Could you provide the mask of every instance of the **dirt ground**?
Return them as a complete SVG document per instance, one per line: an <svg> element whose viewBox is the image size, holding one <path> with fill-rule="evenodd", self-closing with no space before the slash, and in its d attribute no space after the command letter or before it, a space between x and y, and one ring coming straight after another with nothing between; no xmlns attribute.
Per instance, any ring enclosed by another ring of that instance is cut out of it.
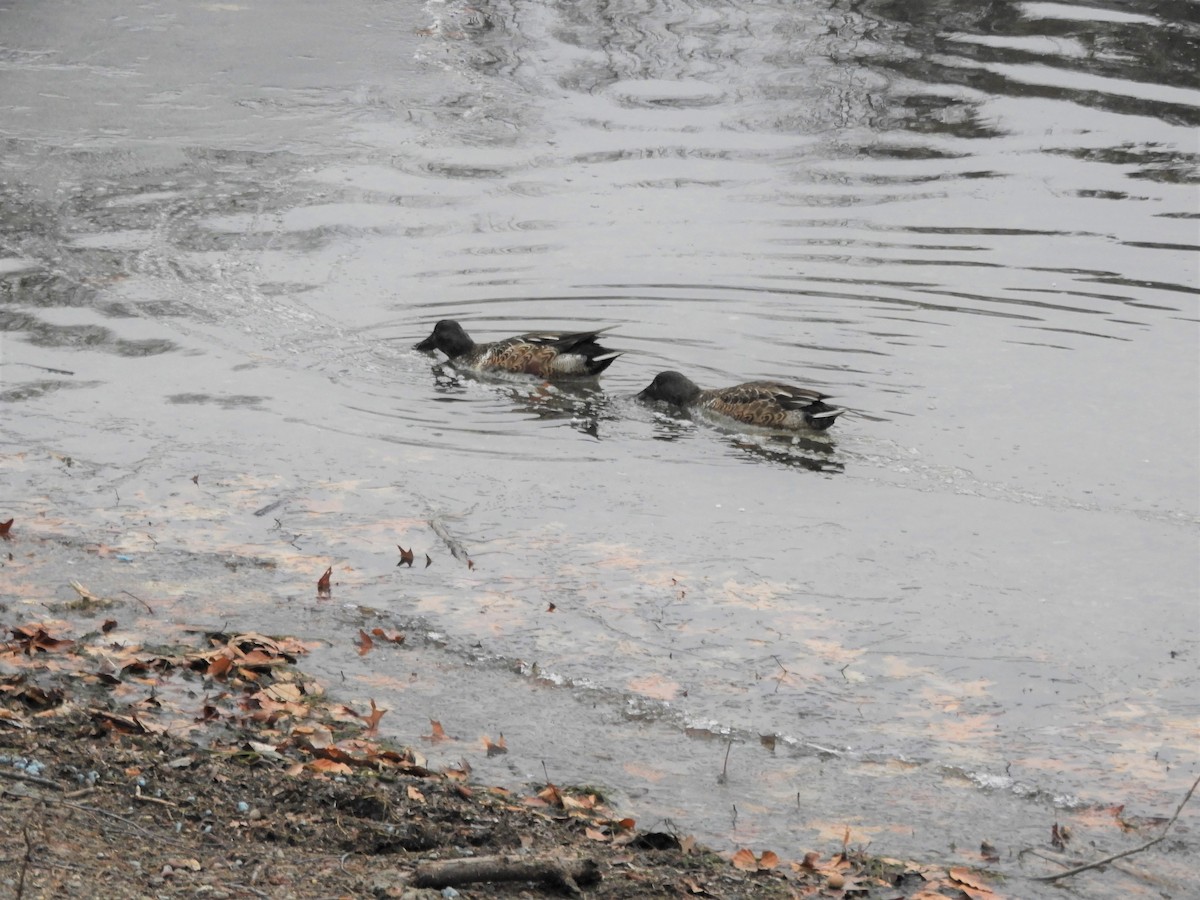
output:
<svg viewBox="0 0 1200 900"><path fill-rule="evenodd" d="M620 818L594 790L548 785L524 798L471 782L469 771L430 771L417 751L372 742L370 713L358 714L329 700L296 666L297 646L258 635L207 635L200 646L166 653L106 646L100 633L73 639L23 625L0 648L0 898L144 898L536 897L581 894L596 898L670 897L765 898L823 897L922 898L977 896L974 877L852 853L787 862L743 851L731 860L703 849L684 836L638 832L631 820ZM156 685L151 693L128 691L132 683Z"/></svg>

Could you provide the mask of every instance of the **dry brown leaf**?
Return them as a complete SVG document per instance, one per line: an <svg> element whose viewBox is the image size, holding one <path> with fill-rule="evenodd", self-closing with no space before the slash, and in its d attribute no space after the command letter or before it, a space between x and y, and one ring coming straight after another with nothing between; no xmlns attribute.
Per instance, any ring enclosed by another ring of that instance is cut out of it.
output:
<svg viewBox="0 0 1200 900"><path fill-rule="evenodd" d="M431 719L431 734L427 735L422 735L422 739L435 743L452 739L446 733L440 721Z"/></svg>
<svg viewBox="0 0 1200 900"><path fill-rule="evenodd" d="M951 879L959 884L983 893L992 893L990 887L981 880L978 874L965 867L954 867L949 869L948 874Z"/></svg>
<svg viewBox="0 0 1200 900"><path fill-rule="evenodd" d="M585 835L588 839L599 842L608 842L611 840L610 836L598 829L591 827L587 827L585 830Z"/></svg>
<svg viewBox="0 0 1200 900"><path fill-rule="evenodd" d="M367 733L371 734L376 732L380 720L387 710L378 708L373 698L370 701L371 713L361 717L367 724Z"/></svg>
<svg viewBox="0 0 1200 900"><path fill-rule="evenodd" d="M500 733L497 741L493 743L488 736L483 736L483 742L488 756L491 757L508 753L505 740L502 733Z"/></svg>
<svg viewBox="0 0 1200 900"><path fill-rule="evenodd" d="M752 851L746 848L742 848L734 854L732 861L732 865L739 870L748 871L756 871L758 868L758 861Z"/></svg>
<svg viewBox="0 0 1200 900"><path fill-rule="evenodd" d="M377 627L371 630L372 636L397 644L402 644L406 639L406 633L392 629L385 629L381 627Z"/></svg>
<svg viewBox="0 0 1200 900"><path fill-rule="evenodd" d="M328 567L319 579L317 585L319 594L328 594L331 590L331 583L332 567Z"/></svg>
<svg viewBox="0 0 1200 900"><path fill-rule="evenodd" d="M323 774L346 775L351 775L353 771L350 766L344 763L324 758L317 758L305 764L305 768Z"/></svg>
<svg viewBox="0 0 1200 900"><path fill-rule="evenodd" d="M359 633L359 639L358 652L360 656L366 655L374 647L374 643L370 636L360 628Z"/></svg>
<svg viewBox="0 0 1200 900"><path fill-rule="evenodd" d="M11 518L6 521L0 523L0 537L9 537L11 528L15 520Z"/></svg>
<svg viewBox="0 0 1200 900"><path fill-rule="evenodd" d="M406 550L399 545L396 546L400 552L401 556L399 563L396 565L406 565L411 568L414 561L414 553L412 548Z"/></svg>
<svg viewBox="0 0 1200 900"><path fill-rule="evenodd" d="M547 784L545 788L538 792L536 795L548 805L560 808L564 806L564 799L562 794L556 786L552 784Z"/></svg>
<svg viewBox="0 0 1200 900"><path fill-rule="evenodd" d="M426 797L414 786L410 784L407 788L407 795L409 800L422 804L426 803Z"/></svg>

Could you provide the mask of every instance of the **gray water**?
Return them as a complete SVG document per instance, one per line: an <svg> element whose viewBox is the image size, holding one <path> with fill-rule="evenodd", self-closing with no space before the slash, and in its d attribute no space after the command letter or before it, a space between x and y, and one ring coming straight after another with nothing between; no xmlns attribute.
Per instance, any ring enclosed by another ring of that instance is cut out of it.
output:
<svg viewBox="0 0 1200 900"><path fill-rule="evenodd" d="M1006 875L1039 870L1014 858L1081 807L1123 803L1136 815L1168 815L1197 774L1200 605L1200 343L1197 336L1200 24L1192 4L925 3L371 3L0 3L0 316L3 518L14 516L26 552L2 569L10 619L38 616L82 574L93 590L138 594L156 615L130 604L127 627L148 636L195 624L290 632L320 641L309 665L352 701L389 707L383 730L410 743L437 717L462 743L429 749L435 763L468 758L485 782L602 782L643 827L672 824L719 847L831 852L845 832L883 854L953 860L984 838L1003 847ZM538 328L614 327L605 343L626 352L597 385L470 380L410 349L440 318L457 318L480 341ZM637 405L630 397L669 367L711 387L765 376L822 388L850 410L828 435L796 440L728 432ZM365 620L409 628L407 649L358 657L356 633ZM1184 812L1194 832L1155 865L1196 864L1195 811ZM1099 876L1078 886L1090 896L1126 896L1122 882ZM476 738L501 732L511 753L488 760ZM317 599L314 582L334 567L333 598ZM416 548L416 568L396 568L396 545ZM1096 842L1125 847L1114 828Z"/></svg>

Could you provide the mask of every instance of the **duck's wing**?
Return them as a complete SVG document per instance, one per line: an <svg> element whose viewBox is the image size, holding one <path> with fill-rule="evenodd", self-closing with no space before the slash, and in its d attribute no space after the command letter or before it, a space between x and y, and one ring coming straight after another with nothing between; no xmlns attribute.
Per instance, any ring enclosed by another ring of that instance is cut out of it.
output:
<svg viewBox="0 0 1200 900"><path fill-rule="evenodd" d="M611 326L591 331L577 332L547 331L532 332L509 339L515 341L522 341L536 346L551 347L560 353L585 352L583 348L592 345L598 346L596 342L597 338L611 330Z"/></svg>
<svg viewBox="0 0 1200 900"><path fill-rule="evenodd" d="M762 427L790 429L805 426L821 429L828 427L842 411L825 403L828 396L816 390L775 382L752 382L707 392L704 405L715 412L746 423Z"/></svg>

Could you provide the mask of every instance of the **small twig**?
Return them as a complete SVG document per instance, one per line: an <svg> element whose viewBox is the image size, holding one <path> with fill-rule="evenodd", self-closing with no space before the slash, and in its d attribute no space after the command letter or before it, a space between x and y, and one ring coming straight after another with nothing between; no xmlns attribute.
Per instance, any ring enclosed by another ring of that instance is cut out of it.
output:
<svg viewBox="0 0 1200 900"><path fill-rule="evenodd" d="M129 819L96 807L70 803L60 803L65 807L81 811L101 815L113 819L126 825L143 835L165 843L184 847L185 842L173 839L146 829Z"/></svg>
<svg viewBox="0 0 1200 900"><path fill-rule="evenodd" d="M728 762L733 741L733 737L730 737L727 746L722 772L717 779L719 784L725 784L727 781L727 774Z"/></svg>
<svg viewBox="0 0 1200 900"><path fill-rule="evenodd" d="M250 885L242 883L229 883L227 886L251 893L259 897L268 898L270 895Z"/></svg>
<svg viewBox="0 0 1200 900"><path fill-rule="evenodd" d="M14 364L21 365L54 374L71 375L75 375L75 372L68 370L43 366L24 362L19 362Z"/></svg>
<svg viewBox="0 0 1200 900"><path fill-rule="evenodd" d="M141 791L139 786L135 791L134 798L139 801L157 804L168 807L176 808L177 804L164 799L152 797L144 795Z"/></svg>
<svg viewBox="0 0 1200 900"><path fill-rule="evenodd" d="M59 791L65 790L61 785L53 781L26 773L4 768L0 770L0 777L20 781L31 783L50 788Z"/></svg>
<svg viewBox="0 0 1200 900"><path fill-rule="evenodd" d="M155 612L149 604L141 598L127 590L122 590L121 592L135 599L143 605L151 615L155 615Z"/></svg>
<svg viewBox="0 0 1200 900"><path fill-rule="evenodd" d="M1089 870L1098 868L1113 861L1141 852L1163 841L1200 783L1200 775L1195 780L1177 807L1172 817L1165 825L1161 834L1137 847L1116 853L1104 858L1068 869L1062 872L1045 876L1034 876L1033 880L1045 882L1051 882Z"/></svg>

